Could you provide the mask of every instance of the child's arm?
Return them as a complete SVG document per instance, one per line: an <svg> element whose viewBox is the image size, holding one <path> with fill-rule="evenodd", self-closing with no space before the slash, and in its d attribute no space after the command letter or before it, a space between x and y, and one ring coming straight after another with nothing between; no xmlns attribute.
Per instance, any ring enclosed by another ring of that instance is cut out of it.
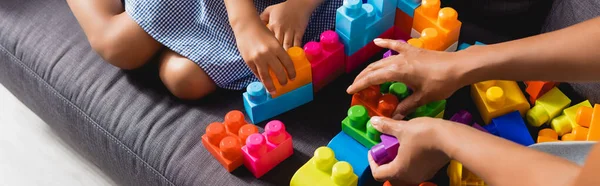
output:
<svg viewBox="0 0 600 186"><path fill-rule="evenodd" d="M252 0L224 0L228 14L228 18L235 35L238 48L244 60L253 72L263 83L268 91L272 94L276 91L274 85L269 73L269 68L273 71L278 81L282 85L287 84L287 79L294 79L296 75L293 63L285 51L273 35L261 21Z"/></svg>
<svg viewBox="0 0 600 186"><path fill-rule="evenodd" d="M376 39L375 44L398 51L401 55L397 55L372 64L357 76L356 80L348 89L348 93L355 93L369 86L389 81L397 81L404 82L416 92L400 103L395 113L395 118L401 118L419 106L429 102L446 98L459 88L477 82L494 79L507 80L538 80L561 81L600 81L600 73L597 73L600 66L600 17L585 22L560 30L523 39L486 46L473 46L465 50L457 52L443 52L431 51L415 48L407 44L395 41Z"/></svg>
<svg viewBox="0 0 600 186"><path fill-rule="evenodd" d="M570 161L531 149L480 131L466 125L439 119L427 118L417 118L409 121L393 120L388 118L374 117L370 120L373 127L383 133L393 135L399 140L400 144L396 158L390 163L378 166L369 155L369 160L373 176L379 180L389 180L394 185L414 185L429 179L452 158L459 161L472 172L482 178L489 185L568 185L573 183L581 168Z"/></svg>

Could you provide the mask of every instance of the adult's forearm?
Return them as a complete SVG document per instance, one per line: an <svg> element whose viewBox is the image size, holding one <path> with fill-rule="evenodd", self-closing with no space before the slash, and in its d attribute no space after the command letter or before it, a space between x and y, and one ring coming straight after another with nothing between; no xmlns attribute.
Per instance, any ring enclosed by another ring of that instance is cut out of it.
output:
<svg viewBox="0 0 600 186"><path fill-rule="evenodd" d="M245 26L249 24L257 24L261 23L258 12L257 11L252 0L224 0L228 15L228 18L231 26L234 31L235 32L241 29Z"/></svg>
<svg viewBox="0 0 600 186"><path fill-rule="evenodd" d="M567 185L573 182L579 172L580 167L575 164L564 159L540 152L480 131L462 124L448 122L440 127L440 148L452 158L460 162L471 171L485 180L488 185Z"/></svg>
<svg viewBox="0 0 600 186"><path fill-rule="evenodd" d="M596 81L600 80L600 73L597 73L600 68L600 17L599 17L567 28L535 36L503 43L485 46L475 46L461 52L460 55L471 56L471 58L463 67L467 71L463 72L469 76L464 79L465 85L481 81L494 79L511 80L536 80L559 81Z"/></svg>

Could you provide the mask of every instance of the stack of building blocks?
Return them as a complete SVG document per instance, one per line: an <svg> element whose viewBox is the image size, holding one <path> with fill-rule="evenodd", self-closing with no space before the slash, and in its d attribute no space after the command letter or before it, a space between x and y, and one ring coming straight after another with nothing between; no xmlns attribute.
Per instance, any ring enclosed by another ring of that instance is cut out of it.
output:
<svg viewBox="0 0 600 186"><path fill-rule="evenodd" d="M530 106L524 95L515 81L493 80L473 84L471 87L471 96L475 103L485 123L490 123L492 119L509 113L513 111L518 110L523 116L529 110Z"/></svg>
<svg viewBox="0 0 600 186"><path fill-rule="evenodd" d="M448 166L447 170L447 174L450 180L450 186L483 186L487 185L484 182L484 181L467 169L459 162L455 160L451 160L449 165Z"/></svg>
<svg viewBox="0 0 600 186"><path fill-rule="evenodd" d="M550 125L556 132L559 136L563 136L565 134L570 133L575 127L579 126L576 121L577 112L581 107L585 107L592 108L591 103L587 100L584 101L579 103L573 106L567 108L563 110L563 114L551 120Z"/></svg>
<svg viewBox="0 0 600 186"><path fill-rule="evenodd" d="M261 82L254 82L248 85L246 92L243 93L243 99L246 112L249 116L251 121L256 124L290 110L313 100L313 91L311 65L307 58L303 49L298 47L291 47L287 52L291 59L296 70L296 77L293 81L288 79L288 82L285 86L280 84L271 70L270 72L277 91L273 94L269 94Z"/></svg>
<svg viewBox="0 0 600 186"><path fill-rule="evenodd" d="M336 19L336 31L344 44L346 57L346 72L351 72L376 53L382 49L375 46L372 40L376 38L391 38L395 35L393 27L395 15L395 8L398 1L382 0L369 0L364 4L359 0L346 0L341 8L337 8Z"/></svg>
<svg viewBox="0 0 600 186"><path fill-rule="evenodd" d="M531 104L534 105L536 100L540 97L542 96L553 88L558 85L558 83L546 81L526 81L525 83L527 86L526 91L528 94L530 99L529 99Z"/></svg>
<svg viewBox="0 0 600 186"><path fill-rule="evenodd" d="M328 144L327 146L333 150L335 154L335 158L339 161L344 161L349 163L352 167L354 172L358 177L358 185L363 185L366 183L370 183L374 181L367 159L368 155L368 149L364 146L359 143L346 133L342 131L335 136Z"/></svg>
<svg viewBox="0 0 600 186"><path fill-rule="evenodd" d="M323 32L320 36L320 42L309 42L303 46L307 57L311 64L312 80L315 92L316 92L344 73L345 65L344 45L339 40L339 35L335 32L330 30Z"/></svg>
<svg viewBox="0 0 600 186"><path fill-rule="evenodd" d="M522 145L528 146L534 143L534 142L521 115L518 110L504 115L500 116L493 119L491 123L483 127L490 133Z"/></svg>
<svg viewBox="0 0 600 186"><path fill-rule="evenodd" d="M215 122L208 125L206 131L201 140L203 145L220 163L226 170L230 172L243 164L243 160L242 145L244 145L248 136L258 133L258 129L255 125L249 124L245 122L243 113L234 110L226 114L224 123Z"/></svg>
<svg viewBox="0 0 600 186"><path fill-rule="evenodd" d="M595 104L593 108L583 107L579 108L576 118L577 122L580 126L576 127L573 131L576 140L583 140L583 136L585 136L585 140L592 141L600 141L600 104Z"/></svg>
<svg viewBox="0 0 600 186"><path fill-rule="evenodd" d="M414 10L414 18L411 33L411 37L416 38L422 37L422 32L428 28L432 28L436 30L438 35L439 46L431 47L434 48L442 48L446 51L456 51L458 46L458 41L460 30L462 23L458 19L458 13L452 8L447 7L442 9L440 0L422 0L421 5Z"/></svg>
<svg viewBox="0 0 600 186"><path fill-rule="evenodd" d="M358 183L358 176L353 171L353 167L347 162L337 160L333 151L333 150L327 147L320 147L315 150L314 156L309 161L296 171L290 182L290 186L313 186L317 185L324 186L356 186Z"/></svg>
<svg viewBox="0 0 600 186"><path fill-rule="evenodd" d="M244 159L244 164L253 174L257 178L259 178L269 171L284 160L291 156L293 153L293 144L291 135L286 131L285 126L281 121L273 120L266 124L264 133L260 134L256 133L247 137L245 145L242 148Z"/></svg>
<svg viewBox="0 0 600 186"><path fill-rule="evenodd" d="M364 146L369 149L380 142L380 137L381 133L372 127L370 123L370 118L365 107L361 105L354 105L348 110L348 114L346 118L342 122L342 131L350 136Z"/></svg>
<svg viewBox="0 0 600 186"><path fill-rule="evenodd" d="M400 32L404 34L410 34L412 29L415 9L420 6L421 0L398 0L397 5L397 7L395 17L395 21L394 25L396 29L396 31Z"/></svg>
<svg viewBox="0 0 600 186"><path fill-rule="evenodd" d="M538 127L545 123L549 123L552 119L560 114L562 110L571 104L571 100L558 89L559 88L554 87L540 98L536 100L535 106L528 111L526 115L527 120L529 124L533 126Z"/></svg>

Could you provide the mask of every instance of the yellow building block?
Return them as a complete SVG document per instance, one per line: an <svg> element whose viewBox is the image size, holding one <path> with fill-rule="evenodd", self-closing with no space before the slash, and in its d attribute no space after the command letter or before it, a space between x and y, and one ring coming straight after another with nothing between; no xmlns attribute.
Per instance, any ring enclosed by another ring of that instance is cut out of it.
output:
<svg viewBox="0 0 600 186"><path fill-rule="evenodd" d="M282 86L275 75L271 69L269 72L275 86L276 92L270 96L273 98L275 98L312 82L312 76L311 65L307 58L303 49L299 47L293 47L286 50L291 59L294 65L296 73L296 77L293 81L288 78L287 84Z"/></svg>
<svg viewBox="0 0 600 186"><path fill-rule="evenodd" d="M467 169L463 167L461 163L455 160L451 160L449 165L447 169L447 174L449 178L450 182L450 186L484 186L485 184L483 180L471 172Z"/></svg>
<svg viewBox="0 0 600 186"><path fill-rule="evenodd" d="M434 117L437 118L443 119L444 113L445 115L445 110L443 110L443 111L439 113L439 114Z"/></svg>
<svg viewBox="0 0 600 186"><path fill-rule="evenodd" d="M439 35L439 40L441 44L440 48L446 49L457 43L459 36L462 23L458 19L458 15L457 11L449 7L441 8L441 4L440 0L422 0L420 6L415 9L414 14L414 18L412 27L411 36L415 38L419 36L425 28L434 28L438 31ZM456 44L453 51L456 51Z"/></svg>
<svg viewBox="0 0 600 186"><path fill-rule="evenodd" d="M572 131L572 129L578 126L579 126L576 121L577 111L578 113L579 108L584 107L592 108L591 103L587 100L584 101L579 103L573 106L567 108L563 110L563 114L553 119L552 120L550 124L552 128L556 131L559 136L561 136Z"/></svg>
<svg viewBox="0 0 600 186"><path fill-rule="evenodd" d="M507 114L516 110L520 112L522 116L530 109L530 105L515 81L493 80L473 84L471 87L471 95L485 123L489 124L493 118Z"/></svg>
<svg viewBox="0 0 600 186"><path fill-rule="evenodd" d="M358 176L353 173L353 168L349 163L342 161L337 161L333 150L328 147L323 146L316 149L312 158L298 170L296 172L293 176L290 182L290 186L317 186L315 185L324 186L354 186L358 184Z"/></svg>
<svg viewBox="0 0 600 186"><path fill-rule="evenodd" d="M549 122L550 120L559 115L561 111L569 105L571 101L568 97L561 92L558 88L554 87L549 91L545 94L536 100L534 107L530 109L527 113L526 118L529 124L533 126L538 127L545 123Z"/></svg>

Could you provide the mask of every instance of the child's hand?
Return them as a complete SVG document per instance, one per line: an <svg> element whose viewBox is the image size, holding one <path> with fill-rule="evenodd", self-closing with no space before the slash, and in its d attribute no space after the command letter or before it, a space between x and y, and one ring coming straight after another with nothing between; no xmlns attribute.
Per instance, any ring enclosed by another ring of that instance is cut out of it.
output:
<svg viewBox="0 0 600 186"><path fill-rule="evenodd" d="M288 77L292 80L295 78L296 74L294 66L290 58L285 50L281 46L271 32L257 19L255 23L247 23L242 27L234 31L236 38L237 45L243 59L256 76L261 80L266 88L271 94L275 93L275 87L270 75L269 68L273 71L278 80L281 85L287 84Z"/></svg>
<svg viewBox="0 0 600 186"><path fill-rule="evenodd" d="M261 20L266 24L268 24L269 29L274 32L275 36L279 41L279 42L286 50L293 46L297 46L301 47L303 36L314 7L310 3L299 0L289 0L278 4L267 7L260 16Z"/></svg>
<svg viewBox="0 0 600 186"><path fill-rule="evenodd" d="M447 131L441 131L440 127L448 122L440 119L427 118L425 117L413 119L409 121L394 120L382 117L373 117L370 121L374 128L383 133L395 136L399 140L400 144L397 156L389 164L378 165L369 153L368 158L372 173L374 178L379 181L384 181L388 180L394 185L416 185L433 177L439 169L440 169L451 159L441 149L441 139L438 138L439 134Z"/></svg>

